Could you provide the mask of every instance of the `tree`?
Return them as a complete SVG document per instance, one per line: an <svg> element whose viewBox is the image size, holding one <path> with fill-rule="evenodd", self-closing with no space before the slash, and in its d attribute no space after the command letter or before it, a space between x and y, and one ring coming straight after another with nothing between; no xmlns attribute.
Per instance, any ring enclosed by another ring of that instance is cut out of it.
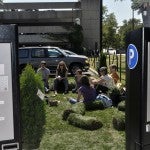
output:
<svg viewBox="0 0 150 150"><path fill-rule="evenodd" d="M82 34L83 29L81 25L75 24L72 29L72 31L69 35L69 40L72 46L71 46L73 50L77 52L77 53L81 53L82 45L84 37L83 39L83 32Z"/></svg>
<svg viewBox="0 0 150 150"><path fill-rule="evenodd" d="M138 11L142 14L143 22L143 26L146 27L150 27L150 1L148 0L131 0L132 2L132 9L136 10L140 10ZM121 1L122 1L124 0L119 0ZM118 1L118 0L114 0L117 1Z"/></svg>
<svg viewBox="0 0 150 150"><path fill-rule="evenodd" d="M110 13L112 14L105 14L105 17L103 19L103 32L102 37L103 35L102 39L103 38L102 44L103 48L108 49L111 47L112 48L116 47L115 46L116 36L117 30L117 26L118 26L116 18L114 14L115 13Z"/></svg>
<svg viewBox="0 0 150 150"><path fill-rule="evenodd" d="M120 44L120 47L123 48L125 47L125 41L126 33L127 33L133 30L133 22L134 22L134 29L138 29L138 28L142 27L142 23L141 23L140 19L135 19L134 17L134 20L133 19L125 20L124 19L123 24L118 31L118 32L120 39L119 38L120 42L119 40Z"/></svg>
<svg viewBox="0 0 150 150"><path fill-rule="evenodd" d="M59 34L49 33L49 35L44 38L47 38L53 40L58 40L64 42L69 42L71 44L71 48L74 52L78 53L82 53L83 50L82 49L83 37L83 31L82 33L83 29L82 26L76 23L74 25L70 26L64 26L62 27L69 31L69 34L61 34L61 35Z"/></svg>

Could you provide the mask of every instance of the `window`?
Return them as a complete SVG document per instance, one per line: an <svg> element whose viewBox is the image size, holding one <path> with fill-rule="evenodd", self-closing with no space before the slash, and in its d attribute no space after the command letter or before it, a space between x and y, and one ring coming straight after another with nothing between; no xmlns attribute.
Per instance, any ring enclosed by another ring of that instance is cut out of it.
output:
<svg viewBox="0 0 150 150"><path fill-rule="evenodd" d="M62 53L56 49L55 48L52 48L48 49L48 57L58 57L62 56Z"/></svg>
<svg viewBox="0 0 150 150"><path fill-rule="evenodd" d="M28 49L20 49L19 52L19 58L27 58L29 53Z"/></svg>
<svg viewBox="0 0 150 150"><path fill-rule="evenodd" d="M30 55L34 58L44 58L45 56L45 50L41 48L34 48L36 49L32 49L32 54Z"/></svg>

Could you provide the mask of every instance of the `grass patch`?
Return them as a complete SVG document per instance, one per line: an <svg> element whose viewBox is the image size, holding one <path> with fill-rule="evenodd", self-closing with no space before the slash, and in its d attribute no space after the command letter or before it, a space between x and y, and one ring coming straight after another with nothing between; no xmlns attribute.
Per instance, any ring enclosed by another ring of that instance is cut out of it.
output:
<svg viewBox="0 0 150 150"><path fill-rule="evenodd" d="M121 131L125 131L125 114L123 112L119 112L113 117L113 121L111 122L113 122L113 126L116 130Z"/></svg>
<svg viewBox="0 0 150 150"><path fill-rule="evenodd" d="M77 127L87 130L96 130L102 127L103 126L102 122L98 120L98 119L94 117L84 116L80 114L72 113L71 113L68 118L68 123Z"/></svg>
<svg viewBox="0 0 150 150"><path fill-rule="evenodd" d="M103 125L103 127L97 130L93 131L89 131L78 128L68 124L67 121L62 120L62 115L64 111L64 110L68 109L72 107L72 104L69 103L67 99L69 97L76 97L76 94L72 94L71 91L66 95L60 94L59 93L56 97L52 97L52 99L61 101L57 107L52 107L46 106L46 117L45 132L42 138L42 140L40 144L39 150L86 150L125 150L125 132L123 131L118 131L113 128L112 121L114 114L118 111L117 108L109 108L102 110L90 111L86 111L86 116L92 117L96 117L97 119L102 121ZM51 96L55 93L51 92L48 96Z"/></svg>

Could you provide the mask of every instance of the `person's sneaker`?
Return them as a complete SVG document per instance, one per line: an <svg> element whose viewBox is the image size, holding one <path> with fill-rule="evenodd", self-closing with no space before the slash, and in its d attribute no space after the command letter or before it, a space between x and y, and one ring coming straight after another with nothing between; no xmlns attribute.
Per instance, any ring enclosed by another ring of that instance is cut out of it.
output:
<svg viewBox="0 0 150 150"><path fill-rule="evenodd" d="M50 90L49 89L45 87L45 93L49 93Z"/></svg>

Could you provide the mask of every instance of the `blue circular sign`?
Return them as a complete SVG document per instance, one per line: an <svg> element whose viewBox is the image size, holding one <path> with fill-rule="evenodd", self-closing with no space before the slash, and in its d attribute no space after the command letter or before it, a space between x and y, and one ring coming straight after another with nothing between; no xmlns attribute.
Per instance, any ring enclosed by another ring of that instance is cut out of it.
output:
<svg viewBox="0 0 150 150"><path fill-rule="evenodd" d="M136 47L134 46L136 45L130 44L127 49L127 64L129 68L130 69L134 69L136 66L138 62L138 52Z"/></svg>

